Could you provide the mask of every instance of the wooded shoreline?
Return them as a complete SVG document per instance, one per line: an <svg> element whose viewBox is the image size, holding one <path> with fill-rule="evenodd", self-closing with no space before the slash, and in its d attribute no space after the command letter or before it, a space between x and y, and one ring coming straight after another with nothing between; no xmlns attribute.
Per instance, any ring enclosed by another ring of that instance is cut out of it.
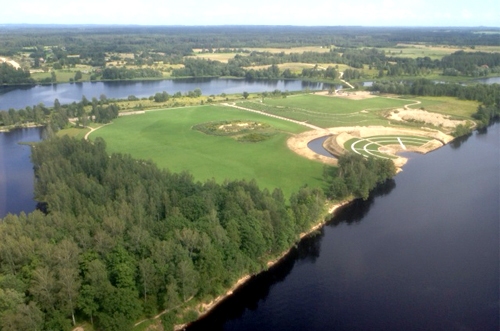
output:
<svg viewBox="0 0 500 331"><path fill-rule="evenodd" d="M354 198L350 198L338 203L333 204L329 207L322 220L305 232L301 233L296 243L276 258L267 262L267 269L261 270L260 272L253 274L248 274L238 279L234 285L223 294L217 297L208 303L200 305L202 309L199 313L198 319L192 322L178 325L175 326L174 330L183 330L191 324L202 319L214 310L228 298L234 294L234 292L246 284L255 277L264 273L273 271L271 269L276 266L285 259L286 259L296 246L298 244L305 238L313 234L329 222L334 216L335 211L340 208L347 205L356 199ZM154 317L157 318L161 316L160 314Z"/></svg>

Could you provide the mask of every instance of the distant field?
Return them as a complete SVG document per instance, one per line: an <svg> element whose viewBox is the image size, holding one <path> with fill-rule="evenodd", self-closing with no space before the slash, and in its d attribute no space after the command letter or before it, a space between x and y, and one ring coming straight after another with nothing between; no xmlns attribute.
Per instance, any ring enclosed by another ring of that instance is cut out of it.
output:
<svg viewBox="0 0 500 331"><path fill-rule="evenodd" d="M389 121L379 115L381 110L390 109L401 107L409 103L407 100L400 100L381 97L377 97L361 100L352 100L344 98L312 95L307 94L283 98L272 98L264 99L263 103L255 101L256 102L246 101L238 104L244 107L264 111L269 113L294 119L300 121L306 121L311 124L324 128L331 127L359 125L387 125Z"/></svg>
<svg viewBox="0 0 500 331"><path fill-rule="evenodd" d="M313 52L328 52L331 50L328 48L323 47L319 46L306 46L302 47L280 48L242 48L251 51L267 52L274 53L279 53L283 52L286 54L294 53Z"/></svg>
<svg viewBox="0 0 500 331"><path fill-rule="evenodd" d="M396 47L388 48L383 48L379 49L386 51L386 55L397 57L406 57L411 58L426 57L426 56L432 59L440 59L445 56L453 53L457 51L462 50L468 52L476 52L480 51L485 52L500 52L500 46L475 46L474 48L466 47L459 47L444 45L435 45L409 44L400 44Z"/></svg>
<svg viewBox="0 0 500 331"><path fill-rule="evenodd" d="M193 56L187 56L184 58L194 58L203 59L222 62L222 63L226 63L231 59L232 59L238 54L245 56L249 55L248 54L242 53L199 53Z"/></svg>
<svg viewBox="0 0 500 331"><path fill-rule="evenodd" d="M187 170L192 173L197 180L203 181L214 178L219 182L229 179L256 179L260 186L270 189L281 187L287 196L305 184L319 188L322 182L321 177L323 165L318 162L312 162L295 154L287 148L286 141L290 134L302 132L308 128L288 122L253 113L222 106L199 106L195 107L148 112L142 115L120 117L111 125L106 126L92 133L91 138L101 137L105 139L109 152L130 153L133 157L152 160L160 167L176 172ZM266 141L255 143L241 143L229 137L207 135L191 128L197 124L222 120L240 120L257 121L271 125L278 133Z"/></svg>
<svg viewBox="0 0 500 331"><path fill-rule="evenodd" d="M240 49L251 51L263 52L278 53L284 52L286 54L294 53L313 52L329 52L331 49L320 46L305 46L303 47L278 48L268 47L269 48L261 47L254 48L250 47L243 47ZM192 49L196 53L200 53L203 49ZM238 53L220 53L223 54L233 54L233 56ZM202 55L210 55L210 53L199 54ZM211 53L214 54L216 53Z"/></svg>

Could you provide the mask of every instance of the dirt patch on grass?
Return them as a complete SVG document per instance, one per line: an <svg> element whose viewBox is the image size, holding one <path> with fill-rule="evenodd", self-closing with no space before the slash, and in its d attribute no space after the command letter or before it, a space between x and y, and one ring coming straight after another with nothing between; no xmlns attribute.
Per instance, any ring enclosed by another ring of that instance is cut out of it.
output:
<svg viewBox="0 0 500 331"><path fill-rule="evenodd" d="M319 95L331 97L339 97L352 100L361 100L375 97L378 96L371 93L372 92L362 91L350 91L338 90L331 93L328 91L323 91L317 92L314 94Z"/></svg>
<svg viewBox="0 0 500 331"><path fill-rule="evenodd" d="M460 124L465 125L468 123L464 120L454 120L450 119L450 116L434 113L419 109L410 109L406 108L404 109L398 109L390 112L387 118L391 120L402 122L419 122L433 125L437 127L442 127L446 129L453 129Z"/></svg>

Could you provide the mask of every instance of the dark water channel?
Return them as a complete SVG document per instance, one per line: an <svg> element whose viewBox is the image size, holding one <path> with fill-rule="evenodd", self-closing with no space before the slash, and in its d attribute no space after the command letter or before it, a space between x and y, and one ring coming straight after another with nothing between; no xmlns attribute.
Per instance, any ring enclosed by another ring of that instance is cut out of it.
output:
<svg viewBox="0 0 500 331"><path fill-rule="evenodd" d="M33 198L34 182L33 166L30 161L31 148L27 145L20 145L19 142L32 142L41 141L43 134L43 128L32 128L28 129L22 129L5 132L0 133L0 218L4 217L7 213L19 214L21 211L30 212L36 208L36 202Z"/></svg>
<svg viewBox="0 0 500 331"><path fill-rule="evenodd" d="M462 330L499 331L499 274L500 124L495 124L487 129L455 142L427 155L407 154L410 159L402 172L372 195L368 201L356 201L340 210L327 226L317 235L302 242L283 263L256 278L230 298L206 318L191 326L188 330L350 330Z"/></svg>
<svg viewBox="0 0 500 331"><path fill-rule="evenodd" d="M189 78L187 79L143 81L97 82L66 83L51 85L41 85L25 87L12 87L0 88L0 110L7 110L11 108L18 109L43 103L47 106L52 106L56 98L63 104L81 101L83 95L90 101L93 97L99 98L103 93L107 98L124 99L131 95L141 98L151 96L158 92L167 91L170 95L179 92L184 93L200 88L203 94L207 96L212 95L240 93L246 92L253 93L278 90L283 91L317 90L330 88L331 84L296 80L256 80L234 79L204 78Z"/></svg>
<svg viewBox="0 0 500 331"><path fill-rule="evenodd" d="M335 158L335 156L333 155L323 147L323 143L330 137L328 136L325 136L314 139L307 144L308 148L315 152L315 153L328 157Z"/></svg>

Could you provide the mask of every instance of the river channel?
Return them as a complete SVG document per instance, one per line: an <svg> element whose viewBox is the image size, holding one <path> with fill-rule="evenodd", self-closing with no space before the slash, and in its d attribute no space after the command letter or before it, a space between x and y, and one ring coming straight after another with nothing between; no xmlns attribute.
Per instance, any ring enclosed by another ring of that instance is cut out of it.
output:
<svg viewBox="0 0 500 331"><path fill-rule="evenodd" d="M56 97L61 104L65 104L80 101L84 95L89 101L94 97L99 98L103 93L107 98L124 99L132 95L139 98L152 96L156 93L165 91L170 94L178 92L185 93L199 88L205 96L214 95L240 93L245 91L250 93L269 92L276 90L285 91L315 90L328 89L331 85L326 83L299 81L301 80L256 80L234 79L204 78L187 78L188 79L142 81L96 82L67 83L50 85L41 85L21 87L8 87L0 88L0 110L7 110L11 108L18 109L42 103L47 106L52 106Z"/></svg>

